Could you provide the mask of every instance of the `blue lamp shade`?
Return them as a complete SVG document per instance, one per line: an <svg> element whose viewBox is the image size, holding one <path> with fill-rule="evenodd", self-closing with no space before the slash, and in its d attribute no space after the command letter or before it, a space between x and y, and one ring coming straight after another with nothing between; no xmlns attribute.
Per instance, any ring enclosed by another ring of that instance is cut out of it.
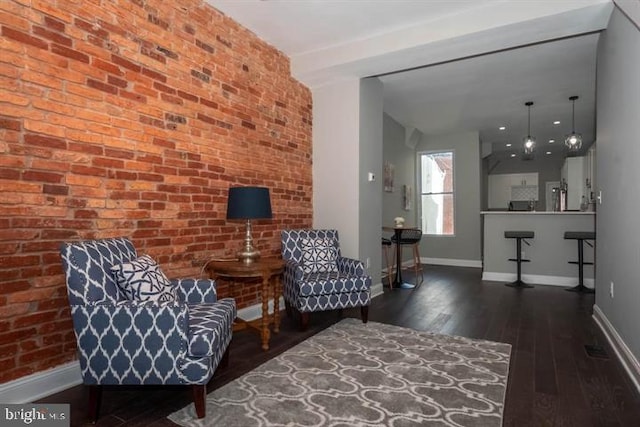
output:
<svg viewBox="0 0 640 427"><path fill-rule="evenodd" d="M231 187L228 194L227 219L265 219L272 218L272 211L271 207L269 189L265 187Z"/></svg>

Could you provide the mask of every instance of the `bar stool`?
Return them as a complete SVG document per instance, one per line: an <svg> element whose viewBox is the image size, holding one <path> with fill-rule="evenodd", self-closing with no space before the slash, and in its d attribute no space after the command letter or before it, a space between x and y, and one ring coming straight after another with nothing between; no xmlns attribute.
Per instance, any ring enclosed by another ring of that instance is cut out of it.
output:
<svg viewBox="0 0 640 427"><path fill-rule="evenodd" d="M399 245L395 235L391 237L391 242L396 245L396 251L402 250L402 246L407 245L412 247L413 263L409 268L413 268L416 280L416 285L418 284L418 280L421 284L423 280L422 272L423 272L421 261L420 259L419 246L422 236L422 230L415 228L402 229Z"/></svg>
<svg viewBox="0 0 640 427"><path fill-rule="evenodd" d="M533 288L533 286L526 283L521 280L521 262L531 262L527 259L522 259L522 241L529 246L531 245L524 239L534 239L534 231L504 231L504 238L512 238L516 239L516 258L510 258L509 261L513 261L517 263L517 280L511 283L506 284L506 286L518 288Z"/></svg>
<svg viewBox="0 0 640 427"><path fill-rule="evenodd" d="M389 283L389 288L392 289L393 287L393 264L390 262L389 251L392 245L392 241L388 238L382 237L382 241L381 241L387 268L387 276Z"/></svg>
<svg viewBox="0 0 640 427"><path fill-rule="evenodd" d="M590 293L594 293L596 290L584 286L584 278L583 265L593 265L593 262L584 262L584 251L583 242L586 242L589 246L594 247L588 240L592 240L595 241L596 237L595 232L584 232L568 231L564 233L564 239L577 240L578 246L578 261L569 261L568 263L578 265L579 273L579 284L572 288L566 290L571 292Z"/></svg>

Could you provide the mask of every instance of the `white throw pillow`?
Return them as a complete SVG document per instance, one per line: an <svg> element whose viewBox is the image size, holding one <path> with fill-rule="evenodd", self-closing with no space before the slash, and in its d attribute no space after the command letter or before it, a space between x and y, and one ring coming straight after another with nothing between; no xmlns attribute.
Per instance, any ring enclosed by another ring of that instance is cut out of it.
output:
<svg viewBox="0 0 640 427"><path fill-rule="evenodd" d="M114 275L117 284L121 292L127 300L139 302L153 302L168 303L176 301L176 294L169 280L160 268L154 259L147 255L143 255L129 262L113 266L111 270Z"/></svg>
<svg viewBox="0 0 640 427"><path fill-rule="evenodd" d="M301 243L302 258L301 260L303 272L307 273L337 272L337 250L334 239L318 238L302 238Z"/></svg>

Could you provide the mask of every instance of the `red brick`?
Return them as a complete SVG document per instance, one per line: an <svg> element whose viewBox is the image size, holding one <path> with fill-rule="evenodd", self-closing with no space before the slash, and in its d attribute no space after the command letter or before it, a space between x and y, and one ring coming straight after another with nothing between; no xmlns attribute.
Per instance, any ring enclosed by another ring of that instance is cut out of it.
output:
<svg viewBox="0 0 640 427"><path fill-rule="evenodd" d="M18 342L23 340L27 338L36 336L37 331L36 328L30 328L28 329L15 330L7 333L0 334L0 346L5 346L3 345L9 344L13 342ZM21 326L16 326L14 323L14 329L18 328Z"/></svg>
<svg viewBox="0 0 640 427"><path fill-rule="evenodd" d="M72 45L72 40L68 37L62 35L56 32L50 30L43 27L38 26L34 26L32 30L34 34L43 38L48 39L59 44L64 46L71 47Z"/></svg>
<svg viewBox="0 0 640 427"><path fill-rule="evenodd" d="M176 89L172 88L168 86L158 82L154 82L153 87L158 90L169 94L176 94Z"/></svg>
<svg viewBox="0 0 640 427"><path fill-rule="evenodd" d="M17 41L26 44L42 49L48 49L48 43L42 39L34 37L26 33L4 26L3 25L1 33L3 36Z"/></svg>
<svg viewBox="0 0 640 427"><path fill-rule="evenodd" d="M49 16L44 16L43 20L45 25L51 29L60 32L64 32L65 28L65 26L64 22L62 22Z"/></svg>
<svg viewBox="0 0 640 427"><path fill-rule="evenodd" d="M114 95L118 93L118 91L117 87L89 78L88 80L87 78L87 86L109 93L114 94Z"/></svg>
<svg viewBox="0 0 640 427"><path fill-rule="evenodd" d="M0 117L0 128L2 128L10 130L20 131L22 127L22 125L21 121L3 117Z"/></svg>
<svg viewBox="0 0 640 427"><path fill-rule="evenodd" d="M124 74L117 65L103 60L99 58L94 57L92 60L92 65L95 67L108 72L116 76L121 76Z"/></svg>
<svg viewBox="0 0 640 427"><path fill-rule="evenodd" d="M111 58L113 63L117 64L131 70L135 72L141 72L141 66L120 56L114 54L113 53Z"/></svg>
<svg viewBox="0 0 640 427"><path fill-rule="evenodd" d="M64 178L63 174L49 172L37 171L33 171L27 170L22 173L22 179L28 181L48 182L53 183L61 183Z"/></svg>
<svg viewBox="0 0 640 427"><path fill-rule="evenodd" d="M25 364L32 363L35 361L41 360L59 355L62 349L62 343L57 343L57 344L38 350L30 352L25 353L21 353L18 357L18 363Z"/></svg>
<svg viewBox="0 0 640 427"><path fill-rule="evenodd" d="M28 144L35 145L43 146L48 148L61 149L66 149L67 147L66 141L58 138L51 137L47 137L42 135L32 134L29 133L24 135L24 142Z"/></svg>
<svg viewBox="0 0 640 427"><path fill-rule="evenodd" d="M83 53L73 49L54 43L51 46L51 52L72 59L85 63L89 63L89 56Z"/></svg>
<svg viewBox="0 0 640 427"><path fill-rule="evenodd" d="M167 80L166 76L158 72L148 68L144 67L143 67L141 71L143 75L147 76L151 78L159 81L165 83Z"/></svg>
<svg viewBox="0 0 640 427"><path fill-rule="evenodd" d="M200 98L199 101L202 104L215 109L218 109L218 103L209 100L205 98Z"/></svg>
<svg viewBox="0 0 640 427"><path fill-rule="evenodd" d="M77 164L71 165L71 172L82 175L86 175L94 177L103 177L107 175L106 169L97 167L93 167Z"/></svg>
<svg viewBox="0 0 640 427"><path fill-rule="evenodd" d="M68 195L69 193L69 187L65 185L60 185L44 184L43 187L43 193L47 194L64 195Z"/></svg>
<svg viewBox="0 0 640 427"><path fill-rule="evenodd" d="M29 282L25 280L19 280L21 281L5 282L0 282L0 294L9 294L14 292L26 290L30 288Z"/></svg>
<svg viewBox="0 0 640 427"><path fill-rule="evenodd" d="M98 37L104 38L108 38L109 34L106 30L102 29L96 24L92 24L86 21L79 18L74 18L74 25L79 28Z"/></svg>
<svg viewBox="0 0 640 427"><path fill-rule="evenodd" d="M198 102L198 97L194 95L181 90L177 90L177 94L179 97L189 101L196 102Z"/></svg>

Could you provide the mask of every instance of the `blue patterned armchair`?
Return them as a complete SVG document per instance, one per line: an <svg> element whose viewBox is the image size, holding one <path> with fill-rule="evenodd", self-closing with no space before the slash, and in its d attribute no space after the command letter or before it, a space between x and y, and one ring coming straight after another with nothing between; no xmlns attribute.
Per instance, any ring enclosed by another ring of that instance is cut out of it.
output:
<svg viewBox="0 0 640 427"><path fill-rule="evenodd" d="M102 385L191 385L197 416L201 419L205 414L206 386L219 364L225 365L228 360L228 348L232 335L232 325L237 313L234 299L217 300L215 281L202 279L168 280L149 256L138 257L131 241L125 238L110 239L65 243L60 248L74 328L77 339L78 355L84 384L90 386L89 416L95 421L98 417ZM158 281L166 286L160 290L162 295L154 290Z"/></svg>
<svg viewBox="0 0 640 427"><path fill-rule="evenodd" d="M365 324L368 319L368 309L370 298L371 277L367 276L362 261L341 257L337 230L309 230L285 230L281 232L282 256L285 261L284 280L284 298L288 316L295 308L301 315L301 329L305 330L308 325L309 312L313 312L356 307L360 307L362 320Z"/></svg>

